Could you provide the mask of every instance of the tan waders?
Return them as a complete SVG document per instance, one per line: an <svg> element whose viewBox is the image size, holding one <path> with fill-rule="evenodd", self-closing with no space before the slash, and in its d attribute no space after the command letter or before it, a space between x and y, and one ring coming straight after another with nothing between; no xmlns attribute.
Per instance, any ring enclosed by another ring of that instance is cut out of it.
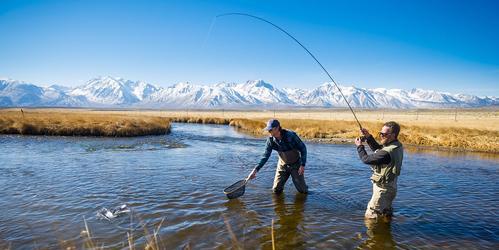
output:
<svg viewBox="0 0 499 250"><path fill-rule="evenodd" d="M371 177L373 184L373 194L365 213L365 218L378 218L378 216L392 217L393 213L392 203L395 198L397 191L397 180L401 170L403 155L403 147L401 143L397 141L395 141L384 147L382 149L390 154L391 162L388 164L373 166L373 174Z"/></svg>
<svg viewBox="0 0 499 250"><path fill-rule="evenodd" d="M305 182L304 175L299 175L298 170L301 165L301 161L297 150L288 150L290 151L279 152L279 159L275 175L273 186L273 192L277 194L282 192L285 184L290 175L292 178L292 180L298 192L303 193L308 193L308 187Z"/></svg>
<svg viewBox="0 0 499 250"><path fill-rule="evenodd" d="M377 216L384 216L388 217L392 216L393 211L392 204L397 192L397 176L392 182L391 182L381 186L373 182L373 193L371 199L368 204L366 209L365 216L367 218L374 219L379 217Z"/></svg>

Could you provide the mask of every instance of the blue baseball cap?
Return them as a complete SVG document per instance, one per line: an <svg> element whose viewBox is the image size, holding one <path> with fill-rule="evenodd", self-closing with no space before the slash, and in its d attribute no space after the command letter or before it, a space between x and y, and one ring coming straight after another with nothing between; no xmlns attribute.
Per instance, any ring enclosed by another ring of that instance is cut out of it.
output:
<svg viewBox="0 0 499 250"><path fill-rule="evenodd" d="M279 127L280 126L280 122L276 119L271 119L269 120L268 121L266 127L265 126L264 130L268 131L276 127Z"/></svg>

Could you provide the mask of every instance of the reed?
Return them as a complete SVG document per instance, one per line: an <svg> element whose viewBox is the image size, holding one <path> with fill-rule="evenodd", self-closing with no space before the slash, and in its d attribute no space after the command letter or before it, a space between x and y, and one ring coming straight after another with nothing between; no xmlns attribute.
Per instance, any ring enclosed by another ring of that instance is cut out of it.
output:
<svg viewBox="0 0 499 250"><path fill-rule="evenodd" d="M226 125L230 124L230 119L226 118L206 117L196 116L194 117L182 116L180 117L170 117L168 118L170 122L189 123L211 124Z"/></svg>
<svg viewBox="0 0 499 250"><path fill-rule="evenodd" d="M232 242L232 246L231 249L243 249L243 248L235 235L230 224L225 216L223 216L224 222L228 231L229 234Z"/></svg>
<svg viewBox="0 0 499 250"><path fill-rule="evenodd" d="M271 225L271 233L272 249L275 250L276 248L275 244L274 229L274 221L272 218Z"/></svg>
<svg viewBox="0 0 499 250"><path fill-rule="evenodd" d="M162 226L164 222L165 218L163 218L153 231L151 234L144 223L142 224L144 231L144 235L145 241L144 245L138 245L134 240L132 231L127 232L127 242L122 245L127 245L129 250L138 249L152 250L169 249L166 245L161 244L161 241L159 233ZM85 229L80 234L83 240L83 247L86 249L106 249L105 245L98 246L98 243L94 240L89 227L85 218L84 219L84 223ZM223 215L223 220L228 232L229 237L232 244L231 249L245 249L241 243L237 238L227 218ZM272 249L276 249L275 247L274 228L274 221L272 218L271 225L271 235ZM77 249L76 244L72 243L68 244L60 244L61 249ZM191 249L189 242L181 249Z"/></svg>
<svg viewBox="0 0 499 250"><path fill-rule="evenodd" d="M2 110L0 113L0 134L44 135L73 136L98 136L125 137L151 135L160 135L170 133L170 122L166 119L160 117L146 116L133 116L125 114L117 114L87 113L72 112L64 113L59 112L33 111L24 110L22 113L18 111L8 110Z"/></svg>
<svg viewBox="0 0 499 250"><path fill-rule="evenodd" d="M159 233L165 219L163 218L161 221L153 231L152 233L149 232L146 225L143 222L144 235L145 241L143 246L136 243L133 236L133 231L127 232L127 242L122 245L128 245L128 249L132 250L137 249L156 250L165 249L165 246L162 245L159 237ZM91 233L88 225L86 220L84 218L84 223L85 229L80 234L83 240L83 249L106 249L103 243L100 247L95 241ZM72 243L72 244L61 245L61 249L77 249L76 244Z"/></svg>

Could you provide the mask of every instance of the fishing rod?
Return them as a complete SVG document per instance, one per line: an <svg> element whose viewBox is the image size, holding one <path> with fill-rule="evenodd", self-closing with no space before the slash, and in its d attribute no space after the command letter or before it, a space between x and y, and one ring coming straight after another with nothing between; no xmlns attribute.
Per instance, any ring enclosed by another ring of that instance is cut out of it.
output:
<svg viewBox="0 0 499 250"><path fill-rule="evenodd" d="M348 101L335 81L330 74L325 68L311 52L301 43L293 36L287 32L287 31L273 23L263 18L248 14L244 13L226 13L218 15L214 18L217 18L225 16L232 16L236 15L241 16L245 16L253 18L267 23L271 25L284 33L291 38L303 48L319 65L328 76L334 84L345 101L348 107L352 113L361 130L362 130L362 126L357 118L357 117L349 102Z"/></svg>

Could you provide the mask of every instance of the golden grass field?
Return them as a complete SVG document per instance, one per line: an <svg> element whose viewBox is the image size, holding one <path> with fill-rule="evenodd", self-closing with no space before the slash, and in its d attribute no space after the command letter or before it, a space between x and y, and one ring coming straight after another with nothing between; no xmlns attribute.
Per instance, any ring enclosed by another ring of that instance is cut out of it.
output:
<svg viewBox="0 0 499 250"><path fill-rule="evenodd" d="M155 116L134 116L126 113L118 114L109 114L97 112L74 112L70 110L59 111L41 110L24 110L21 113L20 109L14 110L0 110L0 133L5 134L44 135L79 136L115 136L120 137L150 135L159 135L169 133L170 129L170 123L167 119Z"/></svg>
<svg viewBox="0 0 499 250"><path fill-rule="evenodd" d="M60 109L23 109L24 117L19 109L2 109L0 113L0 133L63 135L127 136L153 134L164 134L169 128L169 124L165 118L172 122L208 123L217 124L229 124L254 135L265 135L262 129L266 120L274 117L280 120L283 127L296 131L302 138L330 142L350 141L359 135L359 128L350 111L343 109L295 110L240 111L234 110L122 110ZM399 122L401 126L400 141L406 145L425 146L454 151L469 151L499 153L499 109L447 109L445 110L355 110L358 118L362 125L374 135L380 130L384 122L392 120Z"/></svg>

